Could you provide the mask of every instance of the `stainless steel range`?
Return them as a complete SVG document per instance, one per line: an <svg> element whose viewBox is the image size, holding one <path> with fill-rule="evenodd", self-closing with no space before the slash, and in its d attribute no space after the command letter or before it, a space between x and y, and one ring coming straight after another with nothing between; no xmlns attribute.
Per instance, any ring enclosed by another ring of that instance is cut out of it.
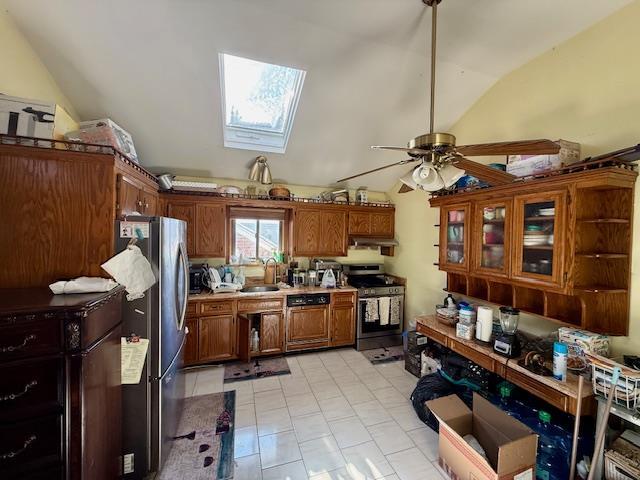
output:
<svg viewBox="0 0 640 480"><path fill-rule="evenodd" d="M402 344L402 334L404 327L404 299L405 287L394 281L392 277L385 275L383 264L353 264L351 265L343 265L343 271L348 277L349 284L358 290L356 345L357 350L363 350L393 346ZM383 310L388 309L388 313Z"/></svg>

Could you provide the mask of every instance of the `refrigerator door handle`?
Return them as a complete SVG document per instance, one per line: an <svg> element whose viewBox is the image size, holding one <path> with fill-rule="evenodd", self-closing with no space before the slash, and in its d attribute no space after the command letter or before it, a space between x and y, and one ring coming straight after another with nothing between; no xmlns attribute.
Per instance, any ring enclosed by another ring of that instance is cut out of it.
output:
<svg viewBox="0 0 640 480"><path fill-rule="evenodd" d="M179 242L179 247L180 261L182 262L182 266L185 280L184 283L183 302L180 313L178 317L177 327L178 331L182 331L184 327L185 321L186 312L188 303L189 285L189 275L188 258L186 252L186 248L184 242Z"/></svg>

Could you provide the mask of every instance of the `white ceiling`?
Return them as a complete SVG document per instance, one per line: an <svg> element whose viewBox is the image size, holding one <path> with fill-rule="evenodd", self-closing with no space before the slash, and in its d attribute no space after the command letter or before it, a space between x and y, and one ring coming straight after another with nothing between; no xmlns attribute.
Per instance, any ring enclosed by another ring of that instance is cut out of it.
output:
<svg viewBox="0 0 640 480"><path fill-rule="evenodd" d="M430 34L430 12L417 0L81 0L4 0L6 7L84 120L109 116L132 133L142 164L157 172L166 171L184 175L244 178L255 152L223 148L217 52L223 52L308 70L288 149L285 155L267 154L275 180L298 184L330 186L336 179L402 159L402 155L369 150L369 144L401 145L428 130L427 39ZM630 0L444 0L439 10L439 39L436 114L437 129L446 130L500 77L627 4ZM399 168L357 179L351 186L366 185L375 190L387 190L404 170Z"/></svg>

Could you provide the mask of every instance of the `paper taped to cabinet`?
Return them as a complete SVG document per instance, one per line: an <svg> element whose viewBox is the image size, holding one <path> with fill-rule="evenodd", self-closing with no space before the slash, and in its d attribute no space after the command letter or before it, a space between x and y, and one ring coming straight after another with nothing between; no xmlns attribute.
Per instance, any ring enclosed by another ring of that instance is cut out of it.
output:
<svg viewBox="0 0 640 480"><path fill-rule="evenodd" d="M122 384L137 384L140 382L142 373L149 344L149 340L141 338L134 341L130 341L125 337L121 337L121 380Z"/></svg>

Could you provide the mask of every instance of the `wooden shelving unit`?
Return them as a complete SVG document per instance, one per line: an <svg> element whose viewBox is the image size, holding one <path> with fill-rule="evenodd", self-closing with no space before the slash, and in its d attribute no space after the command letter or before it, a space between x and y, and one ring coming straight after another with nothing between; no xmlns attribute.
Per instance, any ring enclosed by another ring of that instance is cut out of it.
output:
<svg viewBox="0 0 640 480"><path fill-rule="evenodd" d="M447 291L498 305L508 305L561 324L613 335L627 335L629 326L629 298L631 263L633 206L636 172L625 166L616 166L546 177L541 179L435 197L430 200L432 206L441 207L440 230L440 269L447 272ZM450 229L464 228L464 239L460 242L445 242ZM464 252L464 261L447 263L447 248ZM483 218L487 208L506 208L504 218ZM504 238L495 241L486 234L502 228L490 226L504 223ZM549 244L525 245L526 241L537 235L546 235ZM464 222L449 222L451 211L464 212ZM497 268L485 268L486 258L492 259L498 254ZM540 211L554 215L540 215ZM504 247L503 253L496 246Z"/></svg>

